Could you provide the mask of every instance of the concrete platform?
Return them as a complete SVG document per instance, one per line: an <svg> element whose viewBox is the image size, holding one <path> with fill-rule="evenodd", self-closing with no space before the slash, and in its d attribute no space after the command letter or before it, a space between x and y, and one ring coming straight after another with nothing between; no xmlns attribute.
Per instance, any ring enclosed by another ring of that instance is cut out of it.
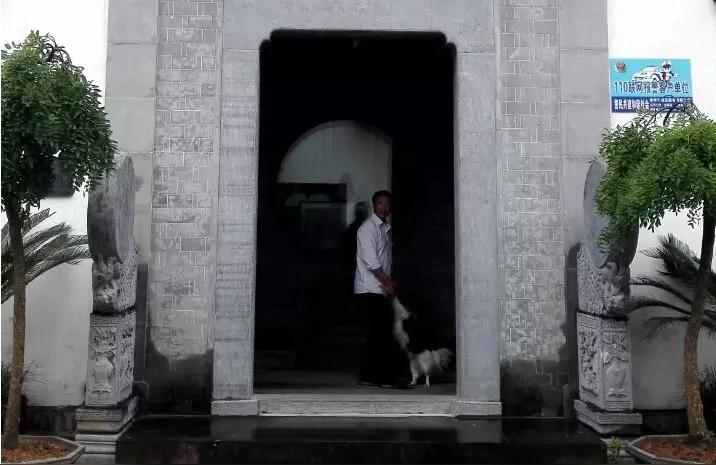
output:
<svg viewBox="0 0 716 465"><path fill-rule="evenodd" d="M583 426L558 419L523 418L513 419L459 419L442 417L375 418L345 417L208 417L149 416L138 419L117 443L117 463L258 463L263 464L308 463L556 463L606 464L606 447L598 436Z"/></svg>

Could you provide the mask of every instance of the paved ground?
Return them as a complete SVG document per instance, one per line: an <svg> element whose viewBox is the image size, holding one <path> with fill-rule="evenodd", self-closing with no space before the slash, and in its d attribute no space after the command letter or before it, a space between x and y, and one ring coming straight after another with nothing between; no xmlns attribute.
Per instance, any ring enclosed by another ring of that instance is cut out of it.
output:
<svg viewBox="0 0 716 465"><path fill-rule="evenodd" d="M356 463L558 463L603 464L607 462L606 447L598 436L585 427L558 419L523 418L517 419L459 419L444 417L375 418L295 417L198 417L155 416L140 418L117 443L117 463Z"/></svg>

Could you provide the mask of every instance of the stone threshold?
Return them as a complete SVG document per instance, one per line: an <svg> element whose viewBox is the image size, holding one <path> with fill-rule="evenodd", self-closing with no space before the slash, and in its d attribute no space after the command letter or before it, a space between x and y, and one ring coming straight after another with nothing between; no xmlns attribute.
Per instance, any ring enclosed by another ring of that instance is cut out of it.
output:
<svg viewBox="0 0 716 465"><path fill-rule="evenodd" d="M501 416L501 402L481 401L460 399L454 395L446 395L392 394L388 395L368 394L256 394L251 400L217 401L212 402L212 415L223 416L341 416L376 417L433 416Z"/></svg>

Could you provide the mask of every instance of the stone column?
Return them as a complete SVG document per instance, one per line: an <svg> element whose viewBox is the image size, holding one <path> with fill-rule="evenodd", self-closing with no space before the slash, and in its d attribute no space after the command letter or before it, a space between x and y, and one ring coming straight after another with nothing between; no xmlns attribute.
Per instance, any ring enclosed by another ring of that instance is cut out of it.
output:
<svg viewBox="0 0 716 465"><path fill-rule="evenodd" d="M502 414L500 396L500 322L498 306L497 200L496 185L497 161L495 154L495 92L496 66L494 53L457 53L457 136L456 179L456 271L458 343L457 348L457 415L498 415Z"/></svg>
<svg viewBox="0 0 716 465"><path fill-rule="evenodd" d="M132 394L134 375L134 363L136 320L137 254L133 236L135 190L137 186L131 159L122 154L115 159L116 168L95 191L90 193L88 207L88 241L93 263L92 271L93 283L93 306L90 323L85 404L76 411L77 429L76 440L86 446L85 459L92 461L114 461L115 442L124 431L135 415L137 400Z"/></svg>
<svg viewBox="0 0 716 465"><path fill-rule="evenodd" d="M619 311L621 304L630 297L629 281L630 277L629 265L635 255L638 232L606 253L601 252L596 245L598 235L606 224L605 220L594 213L594 193L604 170L601 162L595 161L591 165L588 172L584 195L585 239L580 246L577 265L579 309L577 319L579 398L574 401L577 418L602 434L638 432L642 421L641 414L633 412L630 337L627 320Z"/></svg>

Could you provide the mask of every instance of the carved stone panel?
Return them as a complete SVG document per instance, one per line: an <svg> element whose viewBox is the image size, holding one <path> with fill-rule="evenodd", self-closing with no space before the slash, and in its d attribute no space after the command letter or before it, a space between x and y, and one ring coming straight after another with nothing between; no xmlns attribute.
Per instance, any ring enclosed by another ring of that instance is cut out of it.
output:
<svg viewBox="0 0 716 465"><path fill-rule="evenodd" d="M614 412L615 411L631 410L633 406L629 331L626 321L607 318L581 313L577 317L578 346L579 360L579 393L581 399L603 410Z"/></svg>
<svg viewBox="0 0 716 465"><path fill-rule="evenodd" d="M105 315L93 313L90 318L89 352L85 401L86 406L106 406L115 405L128 397L132 390L136 317L134 309L120 315Z"/></svg>

